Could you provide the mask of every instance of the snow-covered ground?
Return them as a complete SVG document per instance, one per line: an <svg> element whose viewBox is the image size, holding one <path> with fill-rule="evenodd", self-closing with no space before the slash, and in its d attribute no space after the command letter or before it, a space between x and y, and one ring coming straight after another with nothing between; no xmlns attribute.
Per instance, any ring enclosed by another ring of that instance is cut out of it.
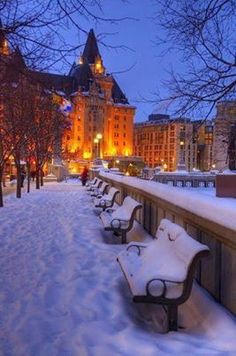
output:
<svg viewBox="0 0 236 356"><path fill-rule="evenodd" d="M103 232L101 223L89 197L80 183L73 183L49 183L39 191L34 190L29 194L24 193L22 199L18 200L12 195L5 197L5 206L0 213L0 355L27 355L105 356L128 355L132 356L181 355L189 354L198 355L236 355L236 319L198 287L194 287L190 300L179 308L179 331L165 334L165 314L160 306L134 304L123 276L116 261L116 255L126 247L118 244L118 238Z"/></svg>

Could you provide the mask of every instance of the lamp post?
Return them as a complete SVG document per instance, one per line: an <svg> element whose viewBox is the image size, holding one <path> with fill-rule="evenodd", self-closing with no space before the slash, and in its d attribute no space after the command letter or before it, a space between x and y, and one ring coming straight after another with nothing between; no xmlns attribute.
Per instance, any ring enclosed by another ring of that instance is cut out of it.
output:
<svg viewBox="0 0 236 356"><path fill-rule="evenodd" d="M177 166L177 170L180 171L186 171L185 161L184 156L184 151L185 141L183 137L180 137L180 139L179 146L180 144L179 151L179 161Z"/></svg>
<svg viewBox="0 0 236 356"><path fill-rule="evenodd" d="M95 149L95 158L98 157L98 145L99 141L98 138L96 138L94 139Z"/></svg>
<svg viewBox="0 0 236 356"><path fill-rule="evenodd" d="M96 136L96 138L98 142L98 157L101 158L101 143L102 137L103 137L101 133L98 133Z"/></svg>

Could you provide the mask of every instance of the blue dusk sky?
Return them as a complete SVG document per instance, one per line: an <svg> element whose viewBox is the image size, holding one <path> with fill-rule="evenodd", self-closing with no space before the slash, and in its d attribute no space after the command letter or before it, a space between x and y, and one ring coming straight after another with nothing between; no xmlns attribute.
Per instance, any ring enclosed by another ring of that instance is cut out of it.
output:
<svg viewBox="0 0 236 356"><path fill-rule="evenodd" d="M164 47L155 43L156 35L164 37L165 35L152 18L155 16L156 6L156 2L152 0L131 0L124 2L117 0L103 0L103 16L109 18L116 18L131 17L135 20L127 20L112 24L108 22L93 23L88 21L82 21L81 25L89 32L90 28L94 29L95 34L102 43L98 43L100 52L103 58L103 62L108 72L113 74L131 104L137 107L135 118L135 122L145 121L152 112L167 113L162 105L145 102L139 102L143 99L154 99L153 93L158 92L162 95L165 95L167 91L163 82L168 79L168 75L167 71L172 67L177 70L181 67L177 52L171 51L165 51ZM70 36L69 40L77 44L79 43L84 44L87 37L82 31L76 33L73 31ZM130 49L118 48L120 46L124 46ZM108 46L103 46L104 42ZM73 62L73 58L71 58L71 63Z"/></svg>

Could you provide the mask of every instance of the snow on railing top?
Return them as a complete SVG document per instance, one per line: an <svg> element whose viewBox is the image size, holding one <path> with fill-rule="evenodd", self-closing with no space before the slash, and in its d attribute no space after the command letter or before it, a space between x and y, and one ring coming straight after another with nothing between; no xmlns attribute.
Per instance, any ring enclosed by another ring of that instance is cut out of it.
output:
<svg viewBox="0 0 236 356"><path fill-rule="evenodd" d="M213 195L206 194L201 190L197 188L194 190L185 190L182 188L174 187L156 182L143 180L133 177L121 176L110 173L105 173L100 171L100 176L126 185L130 187L138 189L176 205L177 206L204 218L236 231L236 199L232 198L220 198Z"/></svg>

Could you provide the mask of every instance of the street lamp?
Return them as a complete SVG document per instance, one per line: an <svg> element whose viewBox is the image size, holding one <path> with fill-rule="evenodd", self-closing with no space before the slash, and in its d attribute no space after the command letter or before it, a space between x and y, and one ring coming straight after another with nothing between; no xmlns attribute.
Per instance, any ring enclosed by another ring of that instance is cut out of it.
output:
<svg viewBox="0 0 236 356"><path fill-rule="evenodd" d="M96 135L96 139L98 140L98 157L101 158L101 143L102 137L103 137L101 133L99 133Z"/></svg>
<svg viewBox="0 0 236 356"><path fill-rule="evenodd" d="M185 143L185 138L182 136L185 135L181 132L179 144L180 145L179 150L179 161L177 166L177 170L180 171L184 171L186 170L185 163L184 155Z"/></svg>

